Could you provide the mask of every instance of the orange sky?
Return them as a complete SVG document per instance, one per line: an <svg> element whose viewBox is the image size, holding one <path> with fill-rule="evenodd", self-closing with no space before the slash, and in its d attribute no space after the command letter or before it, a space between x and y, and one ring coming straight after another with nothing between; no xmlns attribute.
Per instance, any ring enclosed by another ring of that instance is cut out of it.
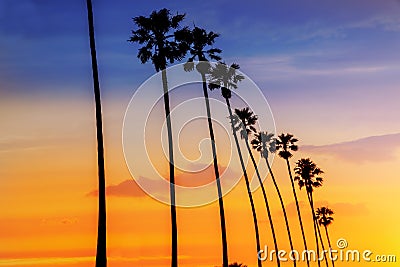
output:
<svg viewBox="0 0 400 267"><path fill-rule="evenodd" d="M0 107L2 115L7 111L7 116L1 118L3 124L1 138L2 149L0 153L1 171L0 201L3 205L0 221L0 266L93 266L96 240L96 198L90 195L96 188L96 173L94 129L91 106L87 102L68 99L56 99L52 102L29 102L15 99ZM314 148L307 146L294 156L293 161L303 156L310 156L324 171L326 180L323 187L315 191L316 204L327 205L335 211L335 221L329 229L333 243L339 238L346 238L351 249L369 249L379 254L399 254L399 229L400 217L396 212L400 182L395 175L400 171L400 152L398 148L399 143L385 143L384 137L379 150L356 152L359 147L357 141L346 145L350 152L341 150L341 146ZM143 194L135 196L109 196L107 204L108 212L108 252L111 267L134 266L169 266L169 207ZM214 203L200 208L178 208L180 262L182 266L214 266L220 263L220 249L218 206ZM229 253L232 261L243 262L254 267L256 263L252 220L244 183L240 182L225 198L228 233ZM117 185L131 178L124 161L121 149L121 117L125 104L114 100L105 100L105 125L107 172L107 185ZM290 214L289 218L295 240L295 246L301 249L301 239L284 162L276 158L273 166ZM267 178L266 184L281 248L288 248L283 220L271 181ZM261 243L272 247L271 236L260 190L254 192L260 224ZM299 191L310 246L313 242L309 212L304 193ZM363 266L363 263L340 263L340 266ZM369 152L376 154L385 153L386 157L370 157ZM384 266L377 263L370 266ZM354 153L348 159L348 153Z"/></svg>

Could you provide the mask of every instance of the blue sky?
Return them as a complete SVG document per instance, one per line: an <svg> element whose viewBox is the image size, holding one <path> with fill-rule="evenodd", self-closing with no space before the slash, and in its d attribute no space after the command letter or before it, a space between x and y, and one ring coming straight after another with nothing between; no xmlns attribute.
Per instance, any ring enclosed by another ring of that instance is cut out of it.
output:
<svg viewBox="0 0 400 267"><path fill-rule="evenodd" d="M302 132L313 125L313 120L319 123L330 121L323 128L331 139L334 131L338 141L347 141L350 135L355 139L370 135L398 132L397 119L400 115L397 101L400 97L398 86L400 82L400 2L395 0L377 0L319 1L315 0L289 1L173 1L136 1L120 0L116 1L94 0L95 23L102 94L106 104L110 98L126 99L118 105L125 106L136 88L155 72L151 64L141 64L136 57L138 47L127 41L134 26L131 17L149 14L153 10L167 7L173 12L187 13L184 25L196 25L221 33L215 45L222 49L224 59L229 63L233 61L239 63L243 71L258 84L266 96L276 117L278 129ZM78 97L92 102L92 86L85 0L56 1L46 0L1 0L0 5L0 92L4 99L29 99L37 95L43 100L66 96L72 99ZM302 117L301 121L310 120L309 124L300 123L298 118L292 116L294 110ZM322 134L316 134L309 138L317 140Z"/></svg>
<svg viewBox="0 0 400 267"><path fill-rule="evenodd" d="M186 23L198 25L219 32L221 36L216 45L224 50L224 57L242 64L243 70L253 72L260 76L260 71L270 77L269 69L275 74L294 75L295 70L302 69L305 78L316 70L321 71L313 75L326 75L339 69L352 68L361 72L377 68L398 65L400 54L398 50L400 39L400 2L392 0L380 1L376 0L324 1L307 0L305 1L256 1L252 2L238 1L192 1L185 3L171 0L167 7L174 11L187 13ZM89 68L85 1L3 0L0 4L1 79L11 86L7 89L19 92L31 91L56 90L53 84L63 84L57 88L62 91L64 87L75 88L79 85L87 85ZM133 87L153 73L153 68L149 65L141 65L136 58L136 47L127 42L133 25L131 17L148 14L153 10L166 6L164 1L111 1L100 0L94 2L99 63L105 91ZM270 86L278 87L286 84L277 84L278 77L270 79ZM276 70L275 66L282 67L282 63L292 68L292 73L287 69ZM252 77L257 81L263 81L265 77ZM249 66L256 63L260 68L258 72L255 65Z"/></svg>

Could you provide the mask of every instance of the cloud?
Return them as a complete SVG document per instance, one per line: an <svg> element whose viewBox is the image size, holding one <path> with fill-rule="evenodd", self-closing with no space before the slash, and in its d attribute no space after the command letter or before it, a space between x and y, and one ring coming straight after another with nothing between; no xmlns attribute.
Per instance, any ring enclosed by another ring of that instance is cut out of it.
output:
<svg viewBox="0 0 400 267"><path fill-rule="evenodd" d="M143 197L147 195L133 179L129 179L115 185L110 185L106 187L106 193L108 196L125 197ZM98 196L98 190L95 190L87 194L87 196ZM154 181L154 186L155 188L159 186L160 185L156 184L161 182ZM138 178L140 179L144 179L148 182L152 181L153 180L142 178Z"/></svg>
<svg viewBox="0 0 400 267"><path fill-rule="evenodd" d="M343 160L357 163L368 162L378 162L387 161L395 159L395 152L400 146L400 133L392 134L377 136L372 136L351 141L327 145L316 146L308 145L299 148L303 152L328 155L332 155Z"/></svg>
<svg viewBox="0 0 400 267"><path fill-rule="evenodd" d="M157 180L144 177L140 177L138 178L125 180L115 185L110 185L106 187L106 193L108 196L121 197L137 197L137 198L146 196L147 194L139 185L139 184L146 188L151 188L152 194L164 194L165 192L169 192L169 184L164 183L162 180ZM204 168L197 164L193 168L202 170L202 171L190 173L186 172L178 173L175 175L176 185L187 187L197 187L208 184L215 181L215 176L213 166L212 164ZM237 174L225 167L219 165L219 170L221 175L222 179L233 179L237 178ZM95 190L88 193L87 196L98 196L98 190ZM222 177L223 173L225 177Z"/></svg>
<svg viewBox="0 0 400 267"><path fill-rule="evenodd" d="M344 202L330 203L327 201L318 201L314 204L316 209L319 207L324 206L328 207L333 210L336 215L341 216L363 216L369 214L369 211L367 207L364 203L348 203Z"/></svg>
<svg viewBox="0 0 400 267"><path fill-rule="evenodd" d="M331 203L327 201L318 201L314 203L315 209L324 206L328 207L334 211L335 215L340 216L363 216L369 214L369 211L367 207L364 203L351 203L341 202ZM286 209L289 216L293 217L297 217L297 211L296 206L294 201L286 205ZM309 213L310 208L308 203L304 201L299 201L300 211Z"/></svg>

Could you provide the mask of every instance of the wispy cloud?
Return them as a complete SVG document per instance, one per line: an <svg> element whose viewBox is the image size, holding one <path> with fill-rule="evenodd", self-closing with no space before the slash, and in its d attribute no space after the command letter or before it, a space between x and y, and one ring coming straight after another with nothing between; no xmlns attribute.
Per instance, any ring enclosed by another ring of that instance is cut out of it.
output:
<svg viewBox="0 0 400 267"><path fill-rule="evenodd" d="M150 179L145 177L137 177L139 178L125 180L115 185L110 185L106 187L106 193L108 196L121 197L142 197L146 196L146 192L139 186L139 184L145 188L151 188L153 194L164 194L169 191L169 184L161 180ZM205 185L215 181L213 166L211 165L199 172L189 173L184 172L182 173L178 173L175 177L175 181L176 185L186 187L197 187ZM223 166L219 166L220 173L225 175L227 179L233 179L238 176L232 171ZM95 190L88 193L87 196L98 196L98 190ZM196 165L195 169L198 169Z"/></svg>
<svg viewBox="0 0 400 267"><path fill-rule="evenodd" d="M308 145L300 147L301 151L309 153L331 155L343 160L356 163L367 162L378 162L387 161L395 159L396 154L395 153L400 147L400 132L395 134L391 134L378 136L372 136L351 141L319 146Z"/></svg>
<svg viewBox="0 0 400 267"><path fill-rule="evenodd" d="M368 215L369 211L365 203L354 203L338 202L318 201L314 204L316 208L326 206L330 208L337 214L341 216L359 216ZM290 216L297 216L297 211L296 207L295 202L290 202L292 203L287 204L287 211ZM307 213L310 208L308 203L304 201L299 201L300 209L304 211L307 210Z"/></svg>

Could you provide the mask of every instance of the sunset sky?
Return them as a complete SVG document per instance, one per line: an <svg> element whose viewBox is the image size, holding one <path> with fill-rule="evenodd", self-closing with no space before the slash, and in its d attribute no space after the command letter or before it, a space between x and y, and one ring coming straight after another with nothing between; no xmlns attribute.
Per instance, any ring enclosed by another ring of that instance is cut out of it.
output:
<svg viewBox="0 0 400 267"><path fill-rule="evenodd" d="M131 18L165 7L173 11L187 14L184 25L203 27L221 34L214 45L222 49L224 61L240 63L241 70L261 91L270 107L257 104L261 97L239 99L235 94L232 99L233 107L243 108L247 104L251 105L268 131L293 133L299 140L300 149L291 160L292 168L301 157L311 157L324 172L325 184L315 191L316 206L326 205L335 211L335 220L329 229L334 248L339 238L346 238L349 249L370 250L376 255L400 255L400 216L398 212L400 189L400 104L400 2L395 0L295 1L163 1L93 0L98 58L103 106L107 187L108 237L109 267L142 266L170 266L170 218L169 207L149 196L136 185L125 161L123 149L133 157L136 180L150 178L152 171L139 168L147 156L134 149L144 140L137 138L124 147L122 140L124 116L131 98L141 85L156 72L151 64L141 64L136 57L138 46L127 42L134 26ZM0 266L71 267L94 266L97 226L97 173L94 106L85 0L58 1L50 0L0 0L0 206ZM218 202L198 207L178 209L179 254L180 266L221 266L221 253ZM242 262L251 267L256 266L254 231L244 181L240 182L224 197L230 262ZM183 185L194 186L213 181L210 148L206 120L198 120L183 129L178 143L184 156L176 161L190 171L205 167L204 172L193 174L178 171L177 178ZM213 91L211 108L216 120L216 137L220 166L227 177L241 177L235 148L230 149L228 115L219 91ZM168 170L161 146L163 115L162 102L158 102L151 116L147 134L150 156L158 172L168 178ZM273 167L288 210L296 248L302 250L302 241L285 162L276 156ZM189 85L177 89L171 96L171 107L177 109L174 123L178 124L186 116L205 116L204 106L197 102L190 106L193 113L178 112L181 103L202 96L201 86ZM271 179L267 177L265 184L270 200L280 248L289 250L283 217ZM254 194L259 219L262 245L273 246L261 192L257 190ZM309 246L314 245L310 210L304 190L298 190ZM138 116L131 126L142 134L143 127L133 127L145 119L141 106L135 106ZM246 96L245 90L253 85L244 83L237 90L238 95ZM144 94L138 101L144 106L155 104ZM336 266L365 266L365 262L355 263L338 262ZM367 266L395 266L399 263L368 263ZM261 170L265 174L264 161L259 161ZM249 165L249 172L253 177L254 171ZM270 262L265 262L264 266L275 266Z"/></svg>

